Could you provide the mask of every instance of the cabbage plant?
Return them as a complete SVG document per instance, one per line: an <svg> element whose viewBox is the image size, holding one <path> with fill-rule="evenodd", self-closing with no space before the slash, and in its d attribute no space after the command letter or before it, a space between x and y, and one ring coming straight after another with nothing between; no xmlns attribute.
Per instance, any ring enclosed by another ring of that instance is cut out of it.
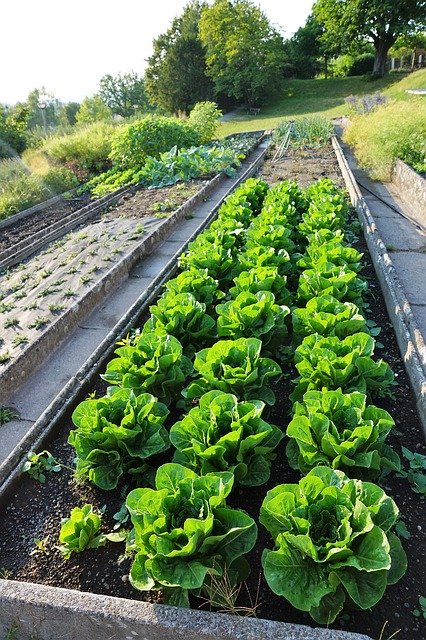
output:
<svg viewBox="0 0 426 640"><path fill-rule="evenodd" d="M187 399L199 398L207 391L216 389L228 393L233 393L240 399L248 400L255 399L261 400L271 405L275 403L275 395L269 387L269 378L280 376L281 368L273 359L261 357L262 341L256 338L240 338L236 340L220 340L211 347L198 352L195 357L194 368L198 373L199 377L192 382L182 393Z"/></svg>
<svg viewBox="0 0 426 640"><path fill-rule="evenodd" d="M394 501L379 487L372 483L348 479L343 472L321 466L314 469L297 484L281 484L268 492L260 510L260 521L272 535L275 543L275 550L264 550L262 561L266 581L273 592L284 597L296 608L308 612L319 624L328 624L334 621L348 600L362 609L370 609L381 599L387 586L396 583L405 573L407 566L406 555L397 536L390 531L398 516L398 509Z"/></svg>
<svg viewBox="0 0 426 640"><path fill-rule="evenodd" d="M191 361L182 352L182 345L175 337L168 335L159 335L155 333L145 333L135 339L134 344L129 344L118 348L115 352L119 357L113 359L108 363L106 372L100 376L109 383L116 386L133 389L137 393L145 392L152 393L160 400L168 404L179 395L193 369Z"/></svg>
<svg viewBox="0 0 426 640"><path fill-rule="evenodd" d="M199 406L192 408L184 418L172 426L170 432L170 440L177 450L173 460L203 475L216 471L232 471L238 484L249 486L261 485L269 479L271 462L275 457L274 451L283 437L283 432L277 427L264 421L261 417L265 404L257 400L239 402L236 396L218 391L209 391L200 398Z"/></svg>
<svg viewBox="0 0 426 640"><path fill-rule="evenodd" d="M169 412L166 406L147 392L136 396L131 389L110 388L109 393L105 396L97 399L91 398L80 403L73 412L72 419L77 429L70 432L68 442L75 448L77 461L76 472L78 477L86 477L102 489L114 489L124 473L141 474L148 470L147 463L150 457L163 451L170 447L169 435L164 426L164 422Z"/></svg>
<svg viewBox="0 0 426 640"><path fill-rule="evenodd" d="M225 303L217 305L216 310L218 316L217 323L218 337L231 337L235 339L242 337L254 337L262 340L262 352L267 355L274 353L277 357L284 346L288 333L286 318L291 310L285 306L276 305L274 294L269 291L260 291L255 294L246 291L238 294L236 298Z"/></svg>
<svg viewBox="0 0 426 640"><path fill-rule="evenodd" d="M343 470L349 477L372 478L385 469L400 470L399 456L384 442L394 425L394 421L388 412L373 405L367 405L366 395L358 392L344 394L340 389L333 391L310 391L304 394L302 403L296 402L293 408L294 416L287 428L286 434L290 438L286 451L291 466L305 474L317 466L324 465Z"/></svg>
<svg viewBox="0 0 426 640"><path fill-rule="evenodd" d="M291 396L292 401L301 400L305 391L326 389L333 390L340 388L345 392L358 391L365 393L370 397L388 395L394 379L393 373L388 364L382 360L375 361L372 357L375 343L374 339L366 333L357 333L340 340L336 337L323 337L317 334L306 337L295 352L295 363L300 376L296 381L297 385Z"/></svg>
<svg viewBox="0 0 426 640"><path fill-rule="evenodd" d="M257 535L257 528L254 520L242 511L226 507L226 498L232 489L234 478L231 472L211 473L200 477L191 470L178 464L170 463L161 466L157 471L154 488L139 488L131 491L126 501L134 529L130 536L129 550L135 552L130 574L130 582L135 588L143 591L163 589L165 602L181 606L189 606L188 596L190 592L198 594L212 575L220 576L240 571L247 576L247 565L242 556L251 550L255 543Z"/></svg>

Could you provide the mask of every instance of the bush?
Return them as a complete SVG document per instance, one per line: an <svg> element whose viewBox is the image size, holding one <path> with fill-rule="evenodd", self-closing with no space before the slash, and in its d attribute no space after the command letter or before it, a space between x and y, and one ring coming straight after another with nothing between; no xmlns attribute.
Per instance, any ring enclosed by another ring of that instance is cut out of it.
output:
<svg viewBox="0 0 426 640"><path fill-rule="evenodd" d="M78 186L78 180L72 171L63 167L52 167L49 171L40 177L47 188L54 194L60 194Z"/></svg>
<svg viewBox="0 0 426 640"><path fill-rule="evenodd" d="M21 211L42 201L49 196L48 191L37 176L33 175L26 175L24 174L0 188L0 219L3 219L11 215Z"/></svg>
<svg viewBox="0 0 426 640"><path fill-rule="evenodd" d="M365 53L354 57L352 62L349 66L347 74L349 76L363 75L372 73L375 58L374 54L370 53Z"/></svg>
<svg viewBox="0 0 426 640"><path fill-rule="evenodd" d="M426 127L425 111L424 104L421 99L404 102L392 102L367 114L355 117L346 130L344 136L344 141L353 146L360 165L371 170L373 178L381 180L389 180L394 161L398 158L406 162L418 172L426 171L425 153Z"/></svg>
<svg viewBox="0 0 426 640"><path fill-rule="evenodd" d="M156 116L147 116L121 128L113 138L110 158L122 167L142 166L147 156L158 157L161 153L169 150L175 146L179 148L198 145L200 141L200 135L192 125L187 122L176 119Z"/></svg>
<svg viewBox="0 0 426 640"><path fill-rule="evenodd" d="M112 123L98 122L76 130L71 134L47 139L41 146L40 151L45 154L52 160L68 167L81 179L85 176L107 170L111 165L109 157L111 150L111 140L116 128Z"/></svg>
<svg viewBox="0 0 426 640"><path fill-rule="evenodd" d="M214 138L218 125L218 121L222 113L218 108L216 102L206 101L203 102L198 102L191 111L188 121L190 125L194 127L199 134L201 143L207 143Z"/></svg>

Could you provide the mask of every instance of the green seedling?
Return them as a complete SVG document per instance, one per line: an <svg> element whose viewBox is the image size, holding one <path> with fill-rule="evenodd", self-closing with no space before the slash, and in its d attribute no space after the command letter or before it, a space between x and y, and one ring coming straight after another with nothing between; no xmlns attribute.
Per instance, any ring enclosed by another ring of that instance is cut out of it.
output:
<svg viewBox="0 0 426 640"><path fill-rule="evenodd" d="M27 344L29 341L28 337L24 334L17 334L12 341L14 346L19 346Z"/></svg>
<svg viewBox="0 0 426 640"><path fill-rule="evenodd" d="M69 288L63 292L63 296L66 298L69 298L77 296L77 293L71 289Z"/></svg>
<svg viewBox="0 0 426 640"><path fill-rule="evenodd" d="M63 311L66 307L63 305L55 303L52 303L48 305L48 307L49 311L53 314L57 314Z"/></svg>
<svg viewBox="0 0 426 640"><path fill-rule="evenodd" d="M48 277L53 273L52 269L48 268L47 268L40 271L39 276L43 279L44 279Z"/></svg>
<svg viewBox="0 0 426 640"><path fill-rule="evenodd" d="M50 536L46 536L44 539L34 538L35 549L30 552L30 555L35 555L41 553L46 553L47 551L47 545L49 537Z"/></svg>
<svg viewBox="0 0 426 640"><path fill-rule="evenodd" d="M9 351L7 351L3 353L0 353L0 364L5 364L10 361L12 357Z"/></svg>
<svg viewBox="0 0 426 640"><path fill-rule="evenodd" d="M409 470L403 470L397 474L399 477L403 477L407 479L411 486L413 491L421 495L422 499L426 494L426 456L417 452L413 452L405 447L401 447L402 452L409 465Z"/></svg>
<svg viewBox="0 0 426 640"><path fill-rule="evenodd" d="M15 328L19 326L19 319L15 317L11 317L7 319L4 324L5 329L10 328Z"/></svg>
<svg viewBox="0 0 426 640"><path fill-rule="evenodd" d="M91 276L87 275L82 275L80 278L80 282L81 280L82 284L87 284L94 280L93 279Z"/></svg>
<svg viewBox="0 0 426 640"><path fill-rule="evenodd" d="M32 478L42 483L44 483L46 479L46 473L54 472L57 473L63 468L68 470L74 473L75 469L66 465L55 459L51 453L47 450L43 450L42 452L38 453L32 451L28 453L27 458L22 467L22 471L29 474L28 475Z"/></svg>
<svg viewBox="0 0 426 640"><path fill-rule="evenodd" d="M47 324L49 323L49 319L44 316L37 316L32 324L29 325L29 329L34 328L38 330L42 328Z"/></svg>
<svg viewBox="0 0 426 640"><path fill-rule="evenodd" d="M13 309L15 305L13 303L9 303L1 302L0 305L0 313L5 313L12 310Z"/></svg>
<svg viewBox="0 0 426 640"><path fill-rule="evenodd" d="M0 406L0 425L3 425L11 421L15 418L19 417L19 415L15 409L1 405Z"/></svg>
<svg viewBox="0 0 426 640"><path fill-rule="evenodd" d="M424 596L419 596L419 608L415 608L412 612L415 617L422 617L426 620L426 597Z"/></svg>

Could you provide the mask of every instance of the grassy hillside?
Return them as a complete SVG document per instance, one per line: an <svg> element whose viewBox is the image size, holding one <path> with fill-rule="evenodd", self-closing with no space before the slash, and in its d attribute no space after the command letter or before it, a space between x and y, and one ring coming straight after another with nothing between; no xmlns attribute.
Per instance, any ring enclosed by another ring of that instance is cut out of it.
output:
<svg viewBox="0 0 426 640"><path fill-rule="evenodd" d="M426 88L426 68L410 74L390 74L383 78L373 81L368 81L360 76L355 77L306 80L286 80L283 95L271 104L262 108L257 116L248 115L242 110L237 111L237 115L233 118L220 124L219 136L223 136L238 132L274 128L284 119L293 119L307 115L317 114L332 118L348 113L348 106L345 102L345 97L352 95L362 95L374 93L379 91L393 99L404 100L409 100L414 97L406 93L406 89ZM426 108L426 95L424 100Z"/></svg>

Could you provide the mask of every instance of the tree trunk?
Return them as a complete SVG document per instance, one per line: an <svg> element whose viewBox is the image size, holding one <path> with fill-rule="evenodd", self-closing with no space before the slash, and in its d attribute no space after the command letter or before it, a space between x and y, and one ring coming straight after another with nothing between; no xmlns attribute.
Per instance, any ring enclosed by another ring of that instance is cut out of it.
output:
<svg viewBox="0 0 426 640"><path fill-rule="evenodd" d="M381 39L377 38L374 42L375 52L375 57L373 69L373 75L378 76L383 76L386 71L386 67L387 55L392 43L389 43Z"/></svg>

